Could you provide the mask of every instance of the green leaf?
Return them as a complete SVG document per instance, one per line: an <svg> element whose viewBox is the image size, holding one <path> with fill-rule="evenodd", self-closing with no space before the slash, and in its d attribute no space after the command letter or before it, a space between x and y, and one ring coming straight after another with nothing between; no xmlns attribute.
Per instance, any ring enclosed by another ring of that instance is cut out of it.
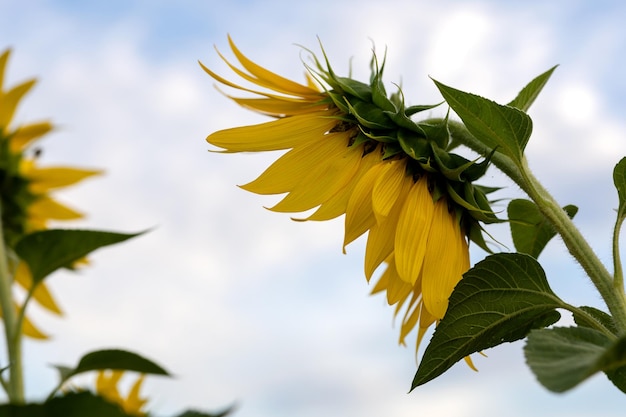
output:
<svg viewBox="0 0 626 417"><path fill-rule="evenodd" d="M501 105L482 97L452 88L433 80L448 104L457 114L461 118L469 132L490 149L496 149L510 158L519 165L522 159L523 152L532 132L532 121L528 115L517 108Z"/></svg>
<svg viewBox="0 0 626 417"><path fill-rule="evenodd" d="M82 230L50 229L35 232L24 236L15 246L15 251L19 257L27 263L31 271L34 283L37 284L50 274L60 268L71 268L72 264L98 248L122 242L143 233L125 234L102 231Z"/></svg>
<svg viewBox="0 0 626 417"><path fill-rule="evenodd" d="M224 410L216 413L211 413L199 412L194 410L190 410L183 413L176 417L224 417L231 414L235 410L235 405L232 405Z"/></svg>
<svg viewBox="0 0 626 417"><path fill-rule="evenodd" d="M555 66L537 77L524 87L513 101L508 104L509 106L517 108L525 112L527 112L530 107L537 97L547 82L557 66Z"/></svg>
<svg viewBox="0 0 626 417"><path fill-rule="evenodd" d="M551 239L555 236L556 232L552 226L541 212L534 202L523 199L517 199L510 202L507 209L510 222L511 233L515 247L518 252L525 253L537 258ZM571 219L574 217L578 210L577 206L569 205L563 208Z"/></svg>
<svg viewBox="0 0 626 417"><path fill-rule="evenodd" d="M8 404L0 406L0 417L83 417L87 416L92 417L133 417L123 411L119 405L111 403L101 397L89 392L78 392L76 393L70 393L63 396L53 398L43 403L34 403L22 405Z"/></svg>
<svg viewBox="0 0 626 417"><path fill-rule="evenodd" d="M128 351L116 349L110 349L91 352L83 356L75 368L71 368L64 366L54 366L59 370L61 378L59 386L72 377L79 374L90 371L109 369L116 370L132 371L147 374L169 376L168 372L154 362L139 355Z"/></svg>
<svg viewBox="0 0 626 417"><path fill-rule="evenodd" d="M557 321L561 315L555 310L565 305L550 289L543 270L537 261L528 255L503 253L489 256L468 271L453 291L446 314L436 328L432 338L426 349L412 384L412 389L441 375L457 362L472 353L479 352L506 342L511 342L524 338L531 329L545 327Z"/></svg>
<svg viewBox="0 0 626 417"><path fill-rule="evenodd" d="M621 222L626 216L626 157L623 157L618 163L615 167L613 173L613 177L614 183L618 193L619 204L618 209L618 220Z"/></svg>
<svg viewBox="0 0 626 417"><path fill-rule="evenodd" d="M597 330L586 327L559 327L557 328L533 330L529 335L524 351L529 366L541 384L548 389L555 392L564 392L574 387L596 373L602 371L608 371L617 381L616 387L623 383L623 368L626 363L626 337L622 337L616 340Z"/></svg>
<svg viewBox="0 0 626 417"><path fill-rule="evenodd" d="M618 330L612 317L607 313L603 311L593 307L587 306L582 306L577 308L588 315L585 317L582 315L574 312L574 319L575 323L579 326L586 327L596 327L587 321L591 319L602 326L609 331L614 334L618 334Z"/></svg>

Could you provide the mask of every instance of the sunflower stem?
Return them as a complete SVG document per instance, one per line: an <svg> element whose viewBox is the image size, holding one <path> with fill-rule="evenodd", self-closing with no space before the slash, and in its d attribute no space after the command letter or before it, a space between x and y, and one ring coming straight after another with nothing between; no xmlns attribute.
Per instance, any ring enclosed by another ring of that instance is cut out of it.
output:
<svg viewBox="0 0 626 417"><path fill-rule="evenodd" d="M511 158L496 151L490 161L522 189L535 203L539 209L561 237L568 250L585 271L605 302L621 335L626 333L626 295L624 291L621 267L615 269L616 275L614 279L567 214L550 194L534 176L527 165L525 158L519 163L515 163ZM487 155L491 150L472 135L462 123L448 120L448 124L450 132L453 138L474 151L482 155ZM619 262L619 255L615 255L616 236L614 236L614 262Z"/></svg>
<svg viewBox="0 0 626 417"><path fill-rule="evenodd" d="M24 403L24 391L22 361L21 348L21 326L13 306L12 295L12 289L13 277L9 270L8 255L5 244L1 219L2 208L0 206L0 302L2 310L9 365L9 375L8 384L6 384L7 393L10 402L20 404Z"/></svg>

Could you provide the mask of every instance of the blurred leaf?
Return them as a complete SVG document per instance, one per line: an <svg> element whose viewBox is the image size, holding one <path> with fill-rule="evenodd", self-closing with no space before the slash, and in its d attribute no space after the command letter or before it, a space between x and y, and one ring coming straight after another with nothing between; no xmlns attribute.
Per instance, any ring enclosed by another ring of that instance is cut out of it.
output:
<svg viewBox="0 0 626 417"><path fill-rule="evenodd" d="M18 256L27 263L31 271L34 283L37 284L50 274L60 268L70 268L74 262L84 257L91 252L99 248L121 242L144 233L126 234L101 231L83 230L50 229L36 232L26 235L16 243L15 250Z"/></svg>
<svg viewBox="0 0 626 417"><path fill-rule="evenodd" d="M468 271L453 291L446 314L436 328L432 338L426 349L412 384L412 389L441 375L458 361L473 353L482 351L506 342L511 342L524 338L532 329L545 327L557 321L561 316L555 309L565 305L550 289L543 270L534 258L523 254L508 254L504 253L489 256Z"/></svg>
<svg viewBox="0 0 626 417"><path fill-rule="evenodd" d="M551 239L555 236L556 232L552 226L541 212L534 202L523 199L515 199L510 202L507 209L513 241L518 252L525 253L537 258ZM570 218L574 217L578 210L577 206L569 205L563 208L567 213Z"/></svg>
<svg viewBox="0 0 626 417"><path fill-rule="evenodd" d="M620 223L626 216L626 157L621 159L615 167L613 173L613 177L614 183L618 193L619 204L618 213L618 219Z"/></svg>
<svg viewBox="0 0 626 417"><path fill-rule="evenodd" d="M557 328L533 330L528 337L527 343L524 349L528 364L541 384L548 389L555 392L564 392L574 387L589 377L600 371L606 371L610 374L610 378L618 388L623 389L625 381L623 368L626 363L626 336L614 340L605 334L594 329L586 327L557 327Z"/></svg>
<svg viewBox="0 0 626 417"><path fill-rule="evenodd" d="M53 398L43 403L34 403L22 405L7 404L0 406L0 417L108 417L134 417L127 414L116 404L111 403L99 396L97 396L90 392L79 392Z"/></svg>
<svg viewBox="0 0 626 417"><path fill-rule="evenodd" d="M555 66L537 77L524 87L513 101L508 104L509 106L517 108L525 112L527 112L530 107L541 91L547 82L557 66Z"/></svg>
<svg viewBox="0 0 626 417"><path fill-rule="evenodd" d="M72 377L84 372L107 369L116 370L133 371L141 373L169 376L169 373L157 364L137 354L128 351L116 349L110 349L91 352L83 356L76 367L72 369L64 366L54 366L60 371L61 379L59 386Z"/></svg>
<svg viewBox="0 0 626 417"><path fill-rule="evenodd" d="M433 80L448 104L462 120L469 132L491 150L495 149L511 158L517 164L521 163L523 152L532 132L532 122L529 116L518 108L500 105L488 99L452 88Z"/></svg>
<svg viewBox="0 0 626 417"><path fill-rule="evenodd" d="M175 417L224 417L231 414L234 410L236 408L234 404L224 410L216 413L211 413L199 412L194 410L190 410L183 413Z"/></svg>

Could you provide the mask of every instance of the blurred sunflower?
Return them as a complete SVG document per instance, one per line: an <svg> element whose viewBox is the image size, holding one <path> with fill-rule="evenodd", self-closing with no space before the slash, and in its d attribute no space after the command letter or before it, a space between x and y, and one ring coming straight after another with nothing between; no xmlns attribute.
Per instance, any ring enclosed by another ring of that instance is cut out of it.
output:
<svg viewBox="0 0 626 417"><path fill-rule="evenodd" d="M18 106L23 98L35 84L36 80L32 79L8 89L4 88L4 77L10 50L6 50L0 57L0 182L2 231L5 243L9 251L23 235L37 230L46 229L49 221L81 219L81 214L53 199L50 192L76 183L86 178L100 173L100 171L65 167L52 167L42 168L37 166L37 158L41 150L31 147L35 142L52 130L53 126L48 122L39 122L11 127L12 120ZM32 279L27 265L12 255L9 260L14 282L28 292L32 286ZM61 310L43 282L33 291L33 299L43 308L54 314L61 315ZM23 334L34 338L45 339L46 335L36 328L26 316L23 323ZM15 308L21 308L17 303Z"/></svg>
<svg viewBox="0 0 626 417"><path fill-rule="evenodd" d="M137 416L146 416L146 412L142 411L148 400L141 397L140 392L145 375L140 376L130 389L126 398L123 398L118 389L118 384L124 373L123 371L115 370L98 371L95 385L96 387L96 393L112 403L119 405L126 414Z"/></svg>
<svg viewBox="0 0 626 417"><path fill-rule="evenodd" d="M219 55L238 76L257 87L247 88L224 78L200 64L209 75L223 85L252 94L251 98L227 96L242 106L275 118L269 122L217 131L208 136L207 141L227 152L287 150L255 180L240 187L258 194L287 194L269 210L294 213L315 209L311 214L299 220L328 220L345 214L344 247L368 232L365 259L365 274L368 281L383 263L385 268L372 293L385 291L389 305L395 305L396 316L403 310L400 337L400 344L417 325L418 329L416 350L426 330L444 316L452 290L470 266L468 239L487 249L479 222L488 223L498 221L491 209L486 195L490 190L472 183L485 173L489 163L489 154L479 163L450 152L456 145L447 127L447 119L415 122L409 117L436 106L430 105L405 107L401 90L388 96L382 83L383 62L380 68L375 54L372 58L370 84L335 75L324 52L325 66L311 53L312 65L306 65L306 84L300 84L282 77L259 66L243 55L229 36L229 44L239 64L230 63L218 50Z"/></svg>

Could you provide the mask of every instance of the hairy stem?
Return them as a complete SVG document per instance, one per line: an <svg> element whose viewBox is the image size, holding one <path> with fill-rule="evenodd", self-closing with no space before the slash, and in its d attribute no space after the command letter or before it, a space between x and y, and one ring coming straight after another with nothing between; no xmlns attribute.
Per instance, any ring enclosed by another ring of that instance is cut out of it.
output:
<svg viewBox="0 0 626 417"><path fill-rule="evenodd" d="M623 287L623 279L621 275L621 268L616 270L616 279L614 279L577 228L567 214L534 176L528 167L525 160L517 163L507 156L497 152L493 155L492 163L512 180L532 199L543 214L561 237L570 253L584 269L606 303L620 333L626 333L626 297ZM449 121L449 129L453 138L481 155L486 155L493 150L486 146L472 135L462 123L454 121Z"/></svg>

